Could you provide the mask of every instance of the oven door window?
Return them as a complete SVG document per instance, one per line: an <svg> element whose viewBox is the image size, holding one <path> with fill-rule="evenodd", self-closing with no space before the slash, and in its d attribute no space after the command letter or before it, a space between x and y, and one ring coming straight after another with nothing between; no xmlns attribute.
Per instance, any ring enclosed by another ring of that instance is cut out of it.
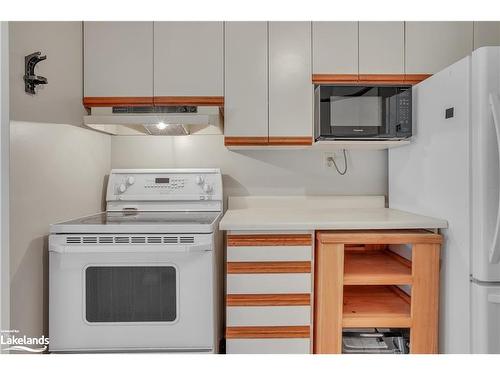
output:
<svg viewBox="0 0 500 375"><path fill-rule="evenodd" d="M177 269L172 266L92 266L85 269L85 319L90 323L153 322L174 322L177 317Z"/></svg>

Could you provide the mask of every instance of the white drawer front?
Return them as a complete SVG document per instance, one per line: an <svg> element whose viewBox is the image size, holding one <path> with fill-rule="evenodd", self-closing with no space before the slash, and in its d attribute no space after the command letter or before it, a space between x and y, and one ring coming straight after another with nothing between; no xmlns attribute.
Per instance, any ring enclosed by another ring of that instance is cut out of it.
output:
<svg viewBox="0 0 500 375"><path fill-rule="evenodd" d="M299 326L310 325L311 315L311 311L310 306L228 306L227 308L226 323L228 327L247 326Z"/></svg>
<svg viewBox="0 0 500 375"><path fill-rule="evenodd" d="M226 352L229 354L310 354L310 339L306 338L288 339L230 339L226 340Z"/></svg>
<svg viewBox="0 0 500 375"><path fill-rule="evenodd" d="M227 294L262 294L285 293L311 293L311 273L295 273L293 274L227 274Z"/></svg>
<svg viewBox="0 0 500 375"><path fill-rule="evenodd" d="M312 250L311 246L227 246L227 261L233 262L244 261L312 261Z"/></svg>

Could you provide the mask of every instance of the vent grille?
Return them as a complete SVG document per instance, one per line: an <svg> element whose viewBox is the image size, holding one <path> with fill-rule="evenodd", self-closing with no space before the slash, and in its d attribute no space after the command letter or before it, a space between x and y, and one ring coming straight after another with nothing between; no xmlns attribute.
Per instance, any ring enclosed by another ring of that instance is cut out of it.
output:
<svg viewBox="0 0 500 375"><path fill-rule="evenodd" d="M147 243L150 244L159 244L163 241L161 241L161 237L147 237Z"/></svg>
<svg viewBox="0 0 500 375"><path fill-rule="evenodd" d="M115 243L120 244L126 244L130 243L130 237L125 237L119 236L121 237L115 237Z"/></svg>
<svg viewBox="0 0 500 375"><path fill-rule="evenodd" d="M66 243L71 244L77 244L81 243L81 237L67 237L66 239Z"/></svg>
<svg viewBox="0 0 500 375"><path fill-rule="evenodd" d="M83 243L86 244L96 244L97 242L97 237L89 237L85 236L87 237L83 237Z"/></svg>
<svg viewBox="0 0 500 375"><path fill-rule="evenodd" d="M186 243L190 243L190 244L194 243L194 237L192 236L188 236L190 237L180 237L180 243L184 244Z"/></svg>
<svg viewBox="0 0 500 375"><path fill-rule="evenodd" d="M175 237L172 236L168 237L163 237L163 242L169 244L179 243L178 242L178 237Z"/></svg>
<svg viewBox="0 0 500 375"><path fill-rule="evenodd" d="M109 236L105 237L99 237L99 243L102 244L112 244L114 241L113 237Z"/></svg>
<svg viewBox="0 0 500 375"><path fill-rule="evenodd" d="M132 237L132 241L130 241L134 244L142 244L146 243L146 238L144 237Z"/></svg>
<svg viewBox="0 0 500 375"><path fill-rule="evenodd" d="M196 241L194 236L115 236L110 235L106 236L69 236L65 239L66 244L192 244Z"/></svg>

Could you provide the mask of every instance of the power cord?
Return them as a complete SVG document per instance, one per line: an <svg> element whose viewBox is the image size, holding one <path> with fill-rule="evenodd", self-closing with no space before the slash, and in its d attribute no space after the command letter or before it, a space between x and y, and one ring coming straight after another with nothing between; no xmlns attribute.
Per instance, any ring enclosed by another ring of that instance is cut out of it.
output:
<svg viewBox="0 0 500 375"><path fill-rule="evenodd" d="M347 158L346 149L343 149L344 165L344 169L342 172L339 168L334 158L335 157L329 157L329 159L333 164L337 172L342 176L346 174L348 169Z"/></svg>

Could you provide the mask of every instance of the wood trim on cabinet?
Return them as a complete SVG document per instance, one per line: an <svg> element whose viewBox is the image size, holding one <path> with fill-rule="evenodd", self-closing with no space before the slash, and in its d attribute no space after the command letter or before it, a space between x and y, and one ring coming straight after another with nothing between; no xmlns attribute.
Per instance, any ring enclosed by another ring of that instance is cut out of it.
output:
<svg viewBox="0 0 500 375"><path fill-rule="evenodd" d="M428 78L432 76L432 74L406 74L405 77L405 82L406 84L410 84L412 85L417 84Z"/></svg>
<svg viewBox="0 0 500 375"><path fill-rule="evenodd" d="M224 96L155 96L153 99L154 105L165 105L180 106L184 105L195 106L215 106L224 107Z"/></svg>
<svg viewBox="0 0 500 375"><path fill-rule="evenodd" d="M227 246L312 246L312 234L274 234L252 235L231 235L227 235Z"/></svg>
<svg viewBox="0 0 500 375"><path fill-rule="evenodd" d="M406 81L405 74L359 74L359 84L405 84Z"/></svg>
<svg viewBox="0 0 500 375"><path fill-rule="evenodd" d="M224 145L227 146L267 146L268 144L268 137L251 136L251 137L228 136L224 136Z"/></svg>
<svg viewBox="0 0 500 375"><path fill-rule="evenodd" d="M304 293L302 294L228 294L226 297L226 305L229 306L310 306L310 301L311 299L310 294Z"/></svg>
<svg viewBox="0 0 500 375"><path fill-rule="evenodd" d="M125 106L153 106L153 97L83 97L83 103L84 107L88 108L95 107L102 107Z"/></svg>
<svg viewBox="0 0 500 375"><path fill-rule="evenodd" d="M317 232L317 239L322 243L360 244L358 243L375 244L425 244L442 244L442 237L438 234L433 233L425 230L351 230L347 231L343 230L341 231L325 231Z"/></svg>
<svg viewBox="0 0 500 375"><path fill-rule="evenodd" d="M227 274L249 274L272 273L311 273L311 262L307 261L279 261L275 262L227 262Z"/></svg>
<svg viewBox="0 0 500 375"><path fill-rule="evenodd" d="M359 80L358 74L312 74L312 83L317 84L331 84L329 83L336 84L334 83L343 84L357 84Z"/></svg>
<svg viewBox="0 0 500 375"><path fill-rule="evenodd" d="M256 326L248 327L242 326L244 327L226 327L226 339L237 338L235 339L252 338L310 338L310 326Z"/></svg>
<svg viewBox="0 0 500 375"><path fill-rule="evenodd" d="M268 141L268 145L273 146L308 146L312 145L313 141L313 138L309 136L295 137L288 137L270 136Z"/></svg>
<svg viewBox="0 0 500 375"><path fill-rule="evenodd" d="M380 84L403 85L414 85L430 77L432 74L312 74L312 83L317 84L351 84L355 85L370 84Z"/></svg>

